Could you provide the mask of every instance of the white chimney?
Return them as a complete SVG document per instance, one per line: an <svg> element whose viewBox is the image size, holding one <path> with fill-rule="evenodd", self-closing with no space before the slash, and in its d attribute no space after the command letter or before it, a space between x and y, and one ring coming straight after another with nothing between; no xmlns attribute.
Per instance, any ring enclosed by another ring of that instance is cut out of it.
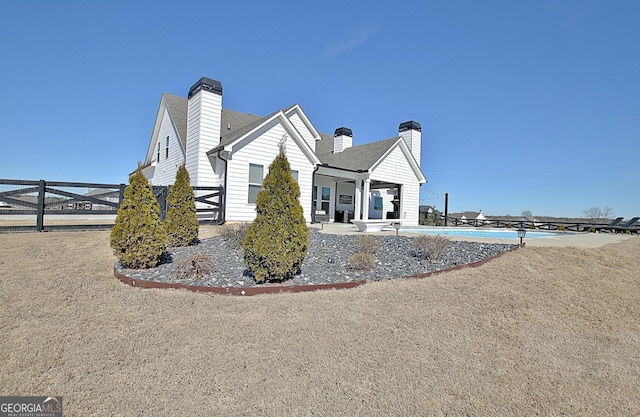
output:
<svg viewBox="0 0 640 417"><path fill-rule="evenodd" d="M405 141L407 145L414 157L419 166L420 165L421 151L421 125L417 122L413 121L409 121L400 124L399 129L399 134Z"/></svg>
<svg viewBox="0 0 640 417"><path fill-rule="evenodd" d="M351 129L344 127L340 127L335 130L334 135L334 148L333 152L337 153L341 152L346 149L352 147L353 138L353 134Z"/></svg>
<svg viewBox="0 0 640 417"><path fill-rule="evenodd" d="M187 135L186 148L186 168L189 173L192 185L199 186L211 184L213 180L213 170L206 153L220 144L221 132L222 88L221 82L203 77L190 88L188 95Z"/></svg>

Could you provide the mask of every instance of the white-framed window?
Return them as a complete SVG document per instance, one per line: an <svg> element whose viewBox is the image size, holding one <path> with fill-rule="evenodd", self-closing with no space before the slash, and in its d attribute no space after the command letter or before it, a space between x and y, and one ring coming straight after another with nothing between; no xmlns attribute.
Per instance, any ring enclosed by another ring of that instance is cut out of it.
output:
<svg viewBox="0 0 640 417"><path fill-rule="evenodd" d="M157 148L156 150L157 156L156 161L159 162L160 162L160 143L158 140L157 144Z"/></svg>
<svg viewBox="0 0 640 417"><path fill-rule="evenodd" d="M298 171L296 170L292 170L291 172L293 177L296 182L298 182Z"/></svg>
<svg viewBox="0 0 640 417"><path fill-rule="evenodd" d="M165 159L168 159L169 155L169 136L166 137L165 148Z"/></svg>
<svg viewBox="0 0 640 417"><path fill-rule="evenodd" d="M323 185L322 189L321 198L321 204L322 210L326 212L325 213L329 214L330 199L331 189L330 187L324 187Z"/></svg>
<svg viewBox="0 0 640 417"><path fill-rule="evenodd" d="M262 190L262 186L264 170L263 165L249 164L248 192L248 204L255 204L257 200L258 193Z"/></svg>
<svg viewBox="0 0 640 417"><path fill-rule="evenodd" d="M316 210L322 210L325 214L329 214L330 202L331 188L324 186L316 186L313 190L313 204ZM320 201L320 205L318 205L318 191L319 193Z"/></svg>

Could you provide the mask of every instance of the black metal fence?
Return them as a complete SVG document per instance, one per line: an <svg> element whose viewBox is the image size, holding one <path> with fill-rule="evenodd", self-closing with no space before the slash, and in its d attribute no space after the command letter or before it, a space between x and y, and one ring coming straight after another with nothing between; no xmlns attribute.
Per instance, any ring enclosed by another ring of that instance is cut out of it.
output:
<svg viewBox="0 0 640 417"><path fill-rule="evenodd" d="M498 219L461 219L450 216L447 220L447 225L457 227L482 227L505 228L513 228L536 229L556 231L575 231L580 232L587 231L593 226L604 226L609 222L596 224L587 221L583 222L575 221L542 221L520 220Z"/></svg>
<svg viewBox="0 0 640 417"><path fill-rule="evenodd" d="M83 229L110 228L114 225L118 209L124 196L125 184L107 184L68 182L59 182L0 179L0 231L11 231L32 230L39 231L61 229ZM224 222L223 211L224 191L222 187L193 187L196 198L196 207L200 221L218 224ZM153 191L160 205L163 220L168 209L166 199L170 186L154 186Z"/></svg>

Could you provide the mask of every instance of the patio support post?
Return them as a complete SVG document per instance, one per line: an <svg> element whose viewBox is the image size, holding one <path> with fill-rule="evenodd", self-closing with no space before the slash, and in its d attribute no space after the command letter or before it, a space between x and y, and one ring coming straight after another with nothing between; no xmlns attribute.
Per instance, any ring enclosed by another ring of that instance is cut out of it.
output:
<svg viewBox="0 0 640 417"><path fill-rule="evenodd" d="M370 179L368 178L364 180L364 189L362 195L362 215L363 213L362 219L364 220L368 220L369 218L369 210L370 188Z"/></svg>
<svg viewBox="0 0 640 417"><path fill-rule="evenodd" d="M354 220L361 220L360 212L361 212L362 195L361 188L361 182L360 180L356 180L355 185L355 190L354 201L355 205L354 210Z"/></svg>

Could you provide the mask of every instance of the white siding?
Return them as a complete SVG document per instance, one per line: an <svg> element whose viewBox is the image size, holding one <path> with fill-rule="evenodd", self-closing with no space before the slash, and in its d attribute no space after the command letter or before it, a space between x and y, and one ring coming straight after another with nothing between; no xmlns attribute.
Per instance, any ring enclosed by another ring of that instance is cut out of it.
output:
<svg viewBox="0 0 640 417"><path fill-rule="evenodd" d="M384 181L398 184L402 184L400 198L401 202L400 213L400 218L405 220L403 224L410 225L418 225L419 207L419 190L420 184L404 154L399 146L395 146L391 152L374 170L371 174L371 179Z"/></svg>
<svg viewBox="0 0 640 417"><path fill-rule="evenodd" d="M352 147L352 144L353 138L349 136L345 135L339 135L341 136L334 137L334 153L338 153L343 151L348 148Z"/></svg>
<svg viewBox="0 0 640 417"><path fill-rule="evenodd" d="M252 221L255 217L255 204L248 204L248 172L249 164L256 164L263 165L265 177L268 172L268 168L278 154L279 150L279 143L285 131L279 122L270 127L263 133L239 149L234 151L230 160L227 173L228 177L226 195L226 220L233 221ZM309 223L311 219L310 213L312 177L314 167L293 140L289 134L286 143L286 154L292 170L298 171L298 180L301 192L300 202L303 208L305 218Z"/></svg>
<svg viewBox="0 0 640 417"><path fill-rule="evenodd" d="M420 165L421 151L421 132L416 130L408 130L398 133L405 141L407 145L414 157L419 166Z"/></svg>
<svg viewBox="0 0 640 417"><path fill-rule="evenodd" d="M392 189L381 189L380 191L379 189L380 195L383 199L383 211L382 215L386 220L387 216L388 211L389 212L393 212L394 210L393 204L392 202L394 198L394 190Z"/></svg>
<svg viewBox="0 0 640 417"><path fill-rule="evenodd" d="M311 148L311 149L315 151L315 139L312 134L298 113L299 112L295 112L288 117L291 122L300 134Z"/></svg>
<svg viewBox="0 0 640 417"><path fill-rule="evenodd" d="M338 199L335 206L337 210L347 210L353 212L355 208L355 184L348 182L338 182L336 185L336 194ZM340 203L340 195L346 196L346 199L351 201L351 204Z"/></svg>
<svg viewBox="0 0 640 417"><path fill-rule="evenodd" d="M174 183L178 167L185 161L185 153L174 126L169 115L169 111L165 109L159 130L158 136L153 146L153 150L152 159L156 164L153 176L150 180L153 185L170 185ZM166 155L166 138L169 137L169 155L167 159ZM159 142L160 148L160 160L157 159L157 146Z"/></svg>
<svg viewBox="0 0 640 417"><path fill-rule="evenodd" d="M420 185L417 181L414 183L402 185L401 191L400 218L404 220L403 225L416 226L419 224L419 191Z"/></svg>
<svg viewBox="0 0 640 417"><path fill-rule="evenodd" d="M220 141L220 129L222 105L222 96L203 90L190 97L188 104L187 139L186 164L193 186L208 186L217 185L216 179L211 162L206 153L217 146Z"/></svg>

